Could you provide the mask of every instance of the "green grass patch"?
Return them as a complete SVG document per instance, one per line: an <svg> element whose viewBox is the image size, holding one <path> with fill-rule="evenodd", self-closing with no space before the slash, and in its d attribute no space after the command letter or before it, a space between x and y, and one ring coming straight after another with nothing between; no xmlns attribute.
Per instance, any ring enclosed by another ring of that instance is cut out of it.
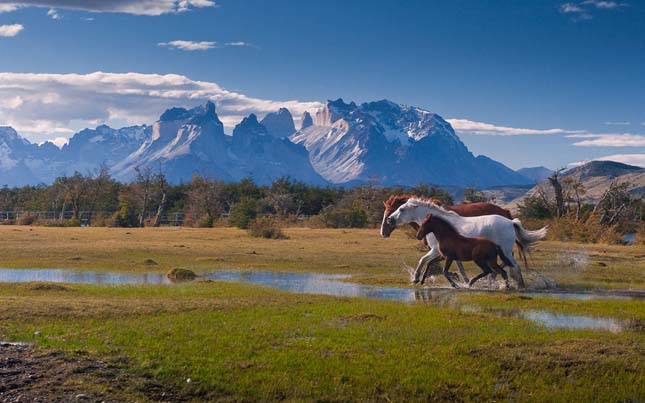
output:
<svg viewBox="0 0 645 403"><path fill-rule="evenodd" d="M150 377L188 399L196 401L219 400L250 401L292 400L394 400L398 401L417 400L613 401L642 399L645 394L644 334L635 332L616 334L587 331L548 331L523 320L459 312L455 310L419 304L292 294L255 286L229 283L210 282L167 286L106 286L66 285L67 291L35 289L28 284L0 286L0 335L5 338L34 341L43 347L118 361L134 374Z"/></svg>

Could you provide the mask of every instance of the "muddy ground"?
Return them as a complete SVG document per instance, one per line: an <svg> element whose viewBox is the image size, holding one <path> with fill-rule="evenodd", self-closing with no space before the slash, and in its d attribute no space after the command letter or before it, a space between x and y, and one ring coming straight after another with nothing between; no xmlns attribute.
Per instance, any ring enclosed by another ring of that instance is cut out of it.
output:
<svg viewBox="0 0 645 403"><path fill-rule="evenodd" d="M29 402L58 403L79 402L103 402L107 403L126 402L117 397L127 391L135 389L141 397L141 401L167 402L172 403L186 400L164 391L162 387L145 378L134 376L125 372L116 365L89 359L81 354L71 357L58 352L39 349L31 345L0 342L0 403Z"/></svg>

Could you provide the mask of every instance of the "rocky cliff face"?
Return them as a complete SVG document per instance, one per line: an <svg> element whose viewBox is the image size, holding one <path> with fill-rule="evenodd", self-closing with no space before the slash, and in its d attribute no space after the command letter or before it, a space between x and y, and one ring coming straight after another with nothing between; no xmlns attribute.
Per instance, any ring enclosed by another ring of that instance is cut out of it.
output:
<svg viewBox="0 0 645 403"><path fill-rule="evenodd" d="M323 177L333 183L360 182L376 179L383 184L415 185L421 183L484 187L505 184L527 184L527 179L501 164L483 156L475 157L457 137L449 123L438 115L419 108L401 105L385 100L358 105L352 102L346 103L340 100L330 101L316 113L313 124L302 129L291 137L293 142L306 146L313 165Z"/></svg>

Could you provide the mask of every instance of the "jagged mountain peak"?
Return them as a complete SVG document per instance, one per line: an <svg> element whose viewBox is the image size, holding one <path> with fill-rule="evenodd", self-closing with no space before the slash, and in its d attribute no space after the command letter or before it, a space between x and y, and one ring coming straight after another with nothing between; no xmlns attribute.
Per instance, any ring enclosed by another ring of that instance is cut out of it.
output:
<svg viewBox="0 0 645 403"><path fill-rule="evenodd" d="M314 125L313 119L311 115L308 111L305 111L302 118L301 130L302 130Z"/></svg>
<svg viewBox="0 0 645 403"><path fill-rule="evenodd" d="M295 126L292 115L288 109L284 108L280 108L277 112L270 113L265 116L260 123L265 127L270 135L279 138L284 138L289 136L296 132Z"/></svg>
<svg viewBox="0 0 645 403"><path fill-rule="evenodd" d="M483 157L475 158L461 141L448 122L435 113L416 107L401 105L385 99L358 105L353 102L347 103L340 98L329 102L316 113L315 125L305 127L291 137L292 141L307 147L313 166L328 180L335 183L366 181L375 176L380 178L382 183L412 185L424 182L428 183L473 186L485 186L496 184L525 183L527 179L499 163Z"/></svg>
<svg viewBox="0 0 645 403"><path fill-rule="evenodd" d="M167 109L159 118L159 122L182 121L190 120L190 123L197 124L202 124L205 122L212 120L217 123L221 123L217 115L215 103L209 100L204 105L200 105L190 109L188 109L181 107L175 107Z"/></svg>
<svg viewBox="0 0 645 403"><path fill-rule="evenodd" d="M18 134L16 130L12 127L8 126L0 126L0 141L4 141L8 143L20 143L25 145L29 145L30 143L29 141Z"/></svg>

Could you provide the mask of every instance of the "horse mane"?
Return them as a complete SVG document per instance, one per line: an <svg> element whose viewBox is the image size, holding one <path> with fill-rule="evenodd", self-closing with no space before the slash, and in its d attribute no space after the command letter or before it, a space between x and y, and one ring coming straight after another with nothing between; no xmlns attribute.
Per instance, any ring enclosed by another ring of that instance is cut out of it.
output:
<svg viewBox="0 0 645 403"><path fill-rule="evenodd" d="M427 201L431 201L439 206L443 206L443 204L440 200L429 197L425 197L409 194L403 194L399 195L391 195L384 203L385 209L395 209L394 206L397 208L411 199L415 199Z"/></svg>
<svg viewBox="0 0 645 403"><path fill-rule="evenodd" d="M457 213L444 207L441 202L437 203L434 199L430 198L412 197L407 201L414 205L429 207L433 207L436 208L443 213L453 215L460 217Z"/></svg>

